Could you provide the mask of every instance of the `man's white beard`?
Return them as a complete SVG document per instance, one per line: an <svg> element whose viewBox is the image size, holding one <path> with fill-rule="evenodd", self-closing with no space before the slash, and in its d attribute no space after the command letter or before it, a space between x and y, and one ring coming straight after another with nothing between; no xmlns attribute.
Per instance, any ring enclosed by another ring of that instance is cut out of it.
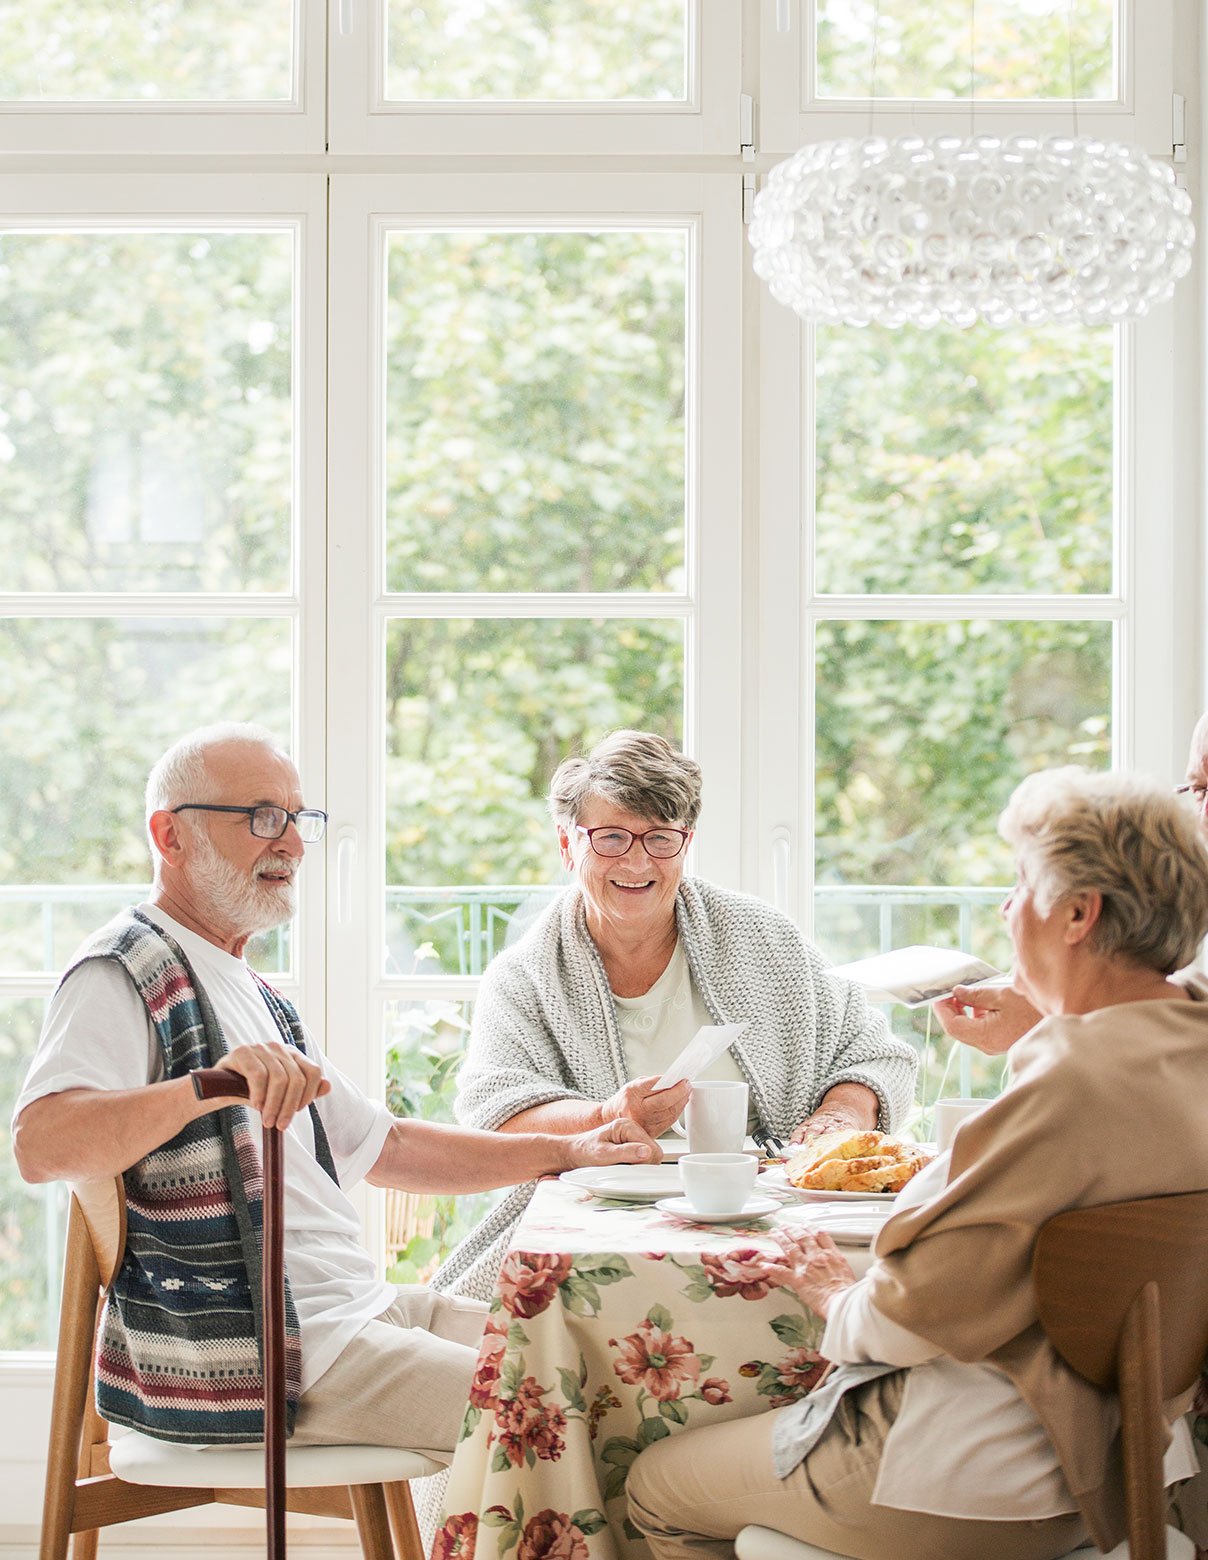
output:
<svg viewBox="0 0 1208 1560"><path fill-rule="evenodd" d="M241 871L222 855L202 828L194 834L197 850L193 872L193 888L200 907L215 921L220 923L239 936L250 936L292 920L296 910L296 888L292 879L287 883L266 883L259 880L260 873L283 868L294 872L293 860L283 855L262 860L249 872Z"/></svg>

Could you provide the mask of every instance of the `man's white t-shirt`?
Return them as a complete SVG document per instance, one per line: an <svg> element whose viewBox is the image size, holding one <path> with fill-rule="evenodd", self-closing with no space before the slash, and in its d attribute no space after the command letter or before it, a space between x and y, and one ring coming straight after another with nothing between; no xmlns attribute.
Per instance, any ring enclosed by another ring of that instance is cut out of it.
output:
<svg viewBox="0 0 1208 1560"><path fill-rule="evenodd" d="M384 1105L370 1101L324 1057L310 1033L305 1030L306 1051L331 1083L331 1091L316 1102L341 1185L337 1186L315 1159L313 1126L308 1112L297 1114L285 1134L284 1249L290 1287L300 1323L303 1392L314 1384L360 1330L394 1303L395 1289L379 1278L374 1261L362 1245L358 1214L341 1187L358 1183L377 1160L394 1120ZM34 1100L70 1089L121 1090L158 1082L164 1077L161 1047L145 1006L124 970L112 960L96 959L78 968L53 997L35 1056L15 1108L14 1118ZM181 945L213 1007L229 1047L282 1039L281 1033L247 964L184 927L158 909L145 904L138 908Z"/></svg>

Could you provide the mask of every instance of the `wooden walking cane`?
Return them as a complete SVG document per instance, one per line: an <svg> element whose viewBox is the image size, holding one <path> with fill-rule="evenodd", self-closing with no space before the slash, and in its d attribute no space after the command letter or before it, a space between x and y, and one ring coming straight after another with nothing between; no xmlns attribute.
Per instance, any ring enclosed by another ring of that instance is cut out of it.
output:
<svg viewBox="0 0 1208 1560"><path fill-rule="evenodd" d="M285 1467L286 1423L284 1285L283 1130L264 1126L262 1137L263 1196L262 1257L262 1299L267 1560L285 1560ZM248 1080L225 1067L195 1070L191 1075L196 1097L205 1100L223 1097L248 1098Z"/></svg>

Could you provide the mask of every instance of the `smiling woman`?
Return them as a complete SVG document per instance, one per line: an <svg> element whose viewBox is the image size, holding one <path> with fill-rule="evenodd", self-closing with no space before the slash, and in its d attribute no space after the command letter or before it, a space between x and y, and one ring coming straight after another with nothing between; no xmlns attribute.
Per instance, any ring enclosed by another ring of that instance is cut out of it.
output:
<svg viewBox="0 0 1208 1560"><path fill-rule="evenodd" d="M751 1103L748 1125L787 1139L841 1127L895 1127L910 1103L916 1062L912 1048L894 1038L857 988L828 974L822 956L802 939L793 923L763 902L684 874L701 806L701 768L656 733L620 730L603 739L587 756L567 759L553 776L549 802L564 865L574 880L519 942L492 962L482 983L457 1104L459 1120L484 1129L565 1134L628 1116L655 1137L670 1128L690 1097L687 1082L659 1090L659 1077L700 1027L746 1021L746 1031L702 1077L746 1082ZM484 1296L489 1293L512 1228L532 1192L522 1186L456 1249L433 1283Z"/></svg>

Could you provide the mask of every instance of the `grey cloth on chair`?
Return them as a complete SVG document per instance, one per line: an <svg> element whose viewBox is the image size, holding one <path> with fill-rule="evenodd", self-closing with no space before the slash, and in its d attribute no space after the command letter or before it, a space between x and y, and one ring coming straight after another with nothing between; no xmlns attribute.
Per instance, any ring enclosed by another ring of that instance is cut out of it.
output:
<svg viewBox="0 0 1208 1560"><path fill-rule="evenodd" d="M778 1478L785 1478L807 1457L826 1430L846 1393L871 1381L892 1373L902 1367L877 1363L855 1364L835 1368L826 1381L807 1396L781 1408L774 1423L772 1445L774 1469Z"/></svg>

